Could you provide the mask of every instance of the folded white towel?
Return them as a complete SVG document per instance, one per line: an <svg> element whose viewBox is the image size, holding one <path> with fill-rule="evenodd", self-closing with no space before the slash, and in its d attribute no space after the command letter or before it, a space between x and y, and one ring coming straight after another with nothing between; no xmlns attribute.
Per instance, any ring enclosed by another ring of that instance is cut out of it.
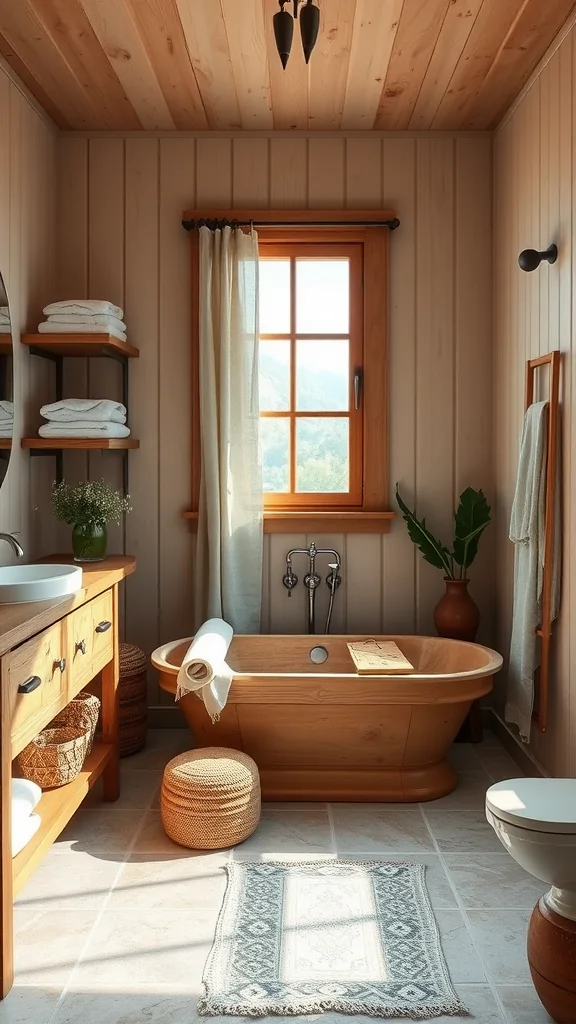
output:
<svg viewBox="0 0 576 1024"><path fill-rule="evenodd" d="M42 796L42 788L30 780L17 778L12 778L12 820L29 817L39 803Z"/></svg>
<svg viewBox="0 0 576 1024"><path fill-rule="evenodd" d="M2 421L0 424L0 438L3 439L13 437L14 425L12 421Z"/></svg>
<svg viewBox="0 0 576 1024"><path fill-rule="evenodd" d="M0 333L3 334L11 334L11 327L10 323L0 323Z"/></svg>
<svg viewBox="0 0 576 1024"><path fill-rule="evenodd" d="M53 314L65 313L84 314L82 313L111 315L123 320L123 309L106 300L97 300L77 299L75 300L65 300L49 304L43 308L43 312L46 316Z"/></svg>
<svg viewBox="0 0 576 1024"><path fill-rule="evenodd" d="M33 814L28 817L21 819L12 822L12 857L15 857L28 843L37 831L41 823L41 817L37 814Z"/></svg>
<svg viewBox="0 0 576 1024"><path fill-rule="evenodd" d="M126 324L122 320L115 316L102 314L98 315L80 314L67 314L62 313L58 314L49 315L47 319L47 323L64 324L71 324L80 327L86 324L93 324L102 327L113 327L122 332L127 330Z"/></svg>
<svg viewBox="0 0 576 1024"><path fill-rule="evenodd" d="M10 317L8 314L0 313L0 323L4 325L9 325L11 322Z"/></svg>
<svg viewBox="0 0 576 1024"><path fill-rule="evenodd" d="M6 305L2 306L0 306L0 316L9 318L10 314L9 307Z"/></svg>
<svg viewBox="0 0 576 1024"><path fill-rule="evenodd" d="M126 341L127 337L125 333L115 327L104 328L100 325L83 323L82 325L78 324L60 324L49 321L44 321L38 325L38 329L39 333L58 333L87 334L91 333L102 334L106 333L112 335L122 341Z"/></svg>
<svg viewBox="0 0 576 1024"><path fill-rule="evenodd" d="M126 423L126 407L121 403L105 399L67 399L42 406L39 413L46 419L55 422L70 423L78 420L96 422L109 422ZM0 423L2 418L0 407Z"/></svg>
<svg viewBox="0 0 576 1024"><path fill-rule="evenodd" d="M13 421L14 415L14 406L12 401L6 400L0 400L0 424L4 421Z"/></svg>
<svg viewBox="0 0 576 1024"><path fill-rule="evenodd" d="M59 437L96 438L100 437L123 438L130 436L130 429L123 424L112 422L96 422L88 420L77 420L65 423L49 422L40 427L38 433L40 437L50 437L55 438Z"/></svg>
<svg viewBox="0 0 576 1024"><path fill-rule="evenodd" d="M232 669L227 665L225 660L233 634L232 627L221 618L213 618L206 621L198 631L184 657L178 674L176 700L188 693L198 691L213 722L218 721L222 710L226 703L233 675Z"/></svg>

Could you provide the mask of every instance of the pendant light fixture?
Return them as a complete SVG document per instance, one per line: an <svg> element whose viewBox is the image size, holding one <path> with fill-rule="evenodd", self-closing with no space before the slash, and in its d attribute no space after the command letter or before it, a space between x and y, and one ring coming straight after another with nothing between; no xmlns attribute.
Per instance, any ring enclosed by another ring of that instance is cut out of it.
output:
<svg viewBox="0 0 576 1024"><path fill-rule="evenodd" d="M280 11L273 16L273 26L276 45L284 70L286 67L291 49L293 38L293 23L298 17L298 5L301 0L293 0L294 11L293 16L283 9L290 0L279 0ZM303 0L303 5L299 16L301 38L305 61L307 65L318 37L320 14L319 9L312 0Z"/></svg>

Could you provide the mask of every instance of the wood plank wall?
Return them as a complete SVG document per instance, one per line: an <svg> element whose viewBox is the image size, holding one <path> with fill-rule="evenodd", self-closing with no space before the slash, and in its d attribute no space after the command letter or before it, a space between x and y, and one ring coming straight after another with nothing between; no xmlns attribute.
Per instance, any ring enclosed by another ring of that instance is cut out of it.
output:
<svg viewBox="0 0 576 1024"><path fill-rule="evenodd" d="M125 545L138 557L139 571L126 585L126 638L150 651L157 643L190 634L193 540L179 514L190 502L190 294L188 237L179 224L185 206L328 207L395 207L402 224L391 238L390 281L390 481L399 481L404 494L437 531L449 538L453 503L461 489L470 484L492 494L491 445L491 139L487 137L348 137L341 134L310 137L264 136L62 137L59 147L59 227L60 275L57 298L83 294L110 299L124 307L131 341L140 348L141 358L132 366L130 424L142 447L130 456L130 489L134 511L127 521L125 538L115 533L113 545ZM336 598L333 631L430 632L431 612L443 588L439 574L416 557L400 520L387 536L316 536L319 545L336 547L343 555L344 582ZM300 586L290 599L281 583L286 550L309 543L310 535L266 536L263 632L305 631L305 593ZM483 639L492 640L492 552L488 537L473 572L473 591L483 611ZM103 397L114 391L110 366L71 369L68 386ZM78 455L68 473L110 476L120 482L119 456L106 453L89 461ZM321 587L318 622L325 614L329 589ZM149 704L156 706L162 698L151 679Z"/></svg>
<svg viewBox="0 0 576 1024"><path fill-rule="evenodd" d="M563 572L562 605L553 643L550 721L546 735L533 730L529 749L553 776L576 776L576 651L571 626L576 604L576 553L572 533L576 494L576 474L572 444L576 445L576 416L573 409L576 381L575 293L572 285L574 233L576 226L573 174L576 133L573 117L576 110L575 35L571 30L495 138L495 301L496 319L494 372L496 493L497 499L496 593L497 643L501 651L509 651L513 589L513 551L508 539L508 523L515 482L524 407L525 360L558 348L563 354L561 385L561 429L563 480ZM517 266L517 254L526 247L544 249L554 240L559 247L559 259L553 267L545 263L534 273L523 273ZM500 675L497 708L504 713L506 678ZM542 380L542 399L548 382Z"/></svg>
<svg viewBox="0 0 576 1024"><path fill-rule="evenodd" d="M42 403L49 400L53 383L53 369L47 362L30 356L19 341L21 331L40 320L42 307L52 298L56 286L55 265L56 162L57 132L46 117L42 116L4 69L0 66L0 255L0 270L8 293L12 320L15 384L15 436L9 469L0 492L0 530L17 534L28 558L42 552L54 550L56 532L54 521L46 512L46 504L54 474L53 459L36 459L32 464L29 454L20 448L20 438L36 420L37 410ZM1 543L0 548L0 565L11 564L14 558L8 545Z"/></svg>

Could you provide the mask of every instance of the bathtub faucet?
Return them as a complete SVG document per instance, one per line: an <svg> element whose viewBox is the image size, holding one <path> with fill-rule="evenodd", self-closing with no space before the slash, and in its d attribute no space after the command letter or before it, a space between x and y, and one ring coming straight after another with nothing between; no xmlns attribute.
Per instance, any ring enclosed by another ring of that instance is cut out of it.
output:
<svg viewBox="0 0 576 1024"><path fill-rule="evenodd" d="M341 582L341 558L339 553L334 549L317 548L313 540L308 548L298 548L290 549L286 556L286 572L283 577L283 584L288 591L288 596L292 597L292 591L298 582L298 577L292 570L292 558L296 555L306 555L309 561L308 571L304 577L303 582L308 591L308 630L311 635L315 632L315 599L316 591L321 583L321 577L316 570L316 559L318 555L332 555L334 560L329 563L330 572L326 578L326 582L330 590L330 599L324 633L329 632L335 594Z"/></svg>

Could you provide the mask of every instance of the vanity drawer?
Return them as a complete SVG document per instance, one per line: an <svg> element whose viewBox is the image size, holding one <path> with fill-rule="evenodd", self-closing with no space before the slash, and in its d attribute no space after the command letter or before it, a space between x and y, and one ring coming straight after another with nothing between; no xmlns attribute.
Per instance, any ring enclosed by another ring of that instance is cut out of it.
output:
<svg viewBox="0 0 576 1024"><path fill-rule="evenodd" d="M68 638L68 655L71 672L72 690L74 694L94 678L113 657L113 643L114 637L112 592L108 591L94 599L68 616L67 624Z"/></svg>
<svg viewBox="0 0 576 1024"><path fill-rule="evenodd" d="M114 652L114 635L115 631L113 599L113 594L110 589L90 602L91 616L92 656L96 672L100 672L102 668L112 660Z"/></svg>
<svg viewBox="0 0 576 1024"><path fill-rule="evenodd" d="M12 757L16 756L50 721L69 701L69 670L66 659L66 650L62 623L58 622L2 659L2 681L7 693L11 729Z"/></svg>

